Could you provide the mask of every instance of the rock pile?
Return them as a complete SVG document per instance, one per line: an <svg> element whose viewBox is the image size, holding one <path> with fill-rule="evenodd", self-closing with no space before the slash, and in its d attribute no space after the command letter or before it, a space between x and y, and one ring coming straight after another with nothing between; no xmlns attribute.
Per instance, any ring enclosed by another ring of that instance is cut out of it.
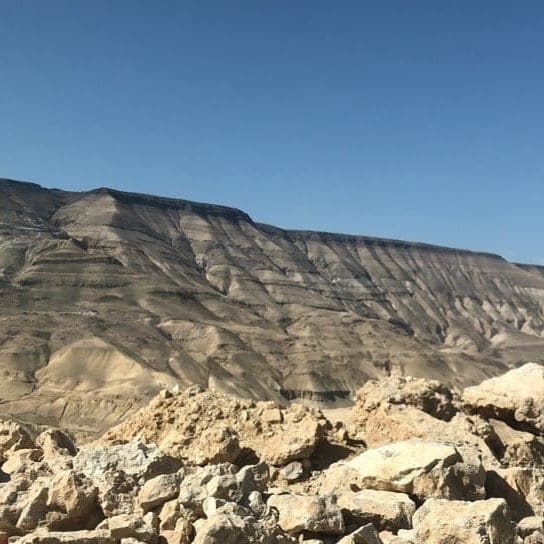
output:
<svg viewBox="0 0 544 544"><path fill-rule="evenodd" d="M252 544L544 544L544 431L541 424L544 399L544 374L538 365L527 365L495 380L490 380L457 396L437 382L402 377L367 383L358 393L349 422L333 425L317 410L294 404L288 408L272 403L241 400L194 387L179 393L162 392L152 403L95 442L79 448L59 429L50 429L35 437L17 422L0 422L0 544Z"/></svg>
<svg viewBox="0 0 544 544"><path fill-rule="evenodd" d="M274 402L262 402L240 399L205 390L196 385L176 395L164 391L149 404L129 419L105 433L98 443L113 444L134 440L157 444L161 450L177 458L200 465L229 462L234 463L243 459L257 459L275 466L284 466L297 461L302 462L319 456L328 444L346 445L346 432L342 425L337 425L335 429L319 410L296 404L285 408Z"/></svg>

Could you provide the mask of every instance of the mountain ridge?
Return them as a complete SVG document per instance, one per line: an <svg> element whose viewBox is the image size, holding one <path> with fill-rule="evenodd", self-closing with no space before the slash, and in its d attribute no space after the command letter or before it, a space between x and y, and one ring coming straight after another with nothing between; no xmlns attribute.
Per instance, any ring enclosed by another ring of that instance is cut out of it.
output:
<svg viewBox="0 0 544 544"><path fill-rule="evenodd" d="M345 405L353 392L370 378L406 374L439 379L455 387L464 387L529 360L544 360L544 275L538 265L517 265L496 254L366 236L285 229L256 222L246 213L235 208L101 188L89 191L71 192L0 179L0 372L6 377L0 392L3 409L15 417L96 432L118 422L131 407L143 404L160 388L196 384L247 397L290 400L298 398L333 405ZM110 369L117 366L128 371L126 383Z"/></svg>
<svg viewBox="0 0 544 544"><path fill-rule="evenodd" d="M34 182L22 181L9 178L0 178L0 183L7 183L16 185L27 185L40 190L61 193L68 195L101 194L109 194L121 198L127 198L144 203L157 204L170 204L181 209L194 209L198 211L215 211L219 215L222 210L226 216L241 216L246 220L264 229L277 230L290 234L304 236L316 236L325 238L356 239L370 243L413 246L438 250L492 256L508 261L498 253L418 241L350 233L336 231L314 230L303 228L285 228L269 223L254 220L250 214L236 207L213 203L208 203L173 197L164 197L148 193L125 191L105 186L88 190L76 191L69 191L57 188L49 188ZM511 263L523 266L544 266L530 263Z"/></svg>

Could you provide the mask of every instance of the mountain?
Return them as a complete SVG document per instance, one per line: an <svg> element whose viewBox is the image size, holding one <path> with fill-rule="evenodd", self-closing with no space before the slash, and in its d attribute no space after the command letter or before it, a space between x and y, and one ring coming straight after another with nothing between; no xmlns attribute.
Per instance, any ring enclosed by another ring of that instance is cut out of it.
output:
<svg viewBox="0 0 544 544"><path fill-rule="evenodd" d="M514 264L497 255L395 240L329 233L287 230L254 222L247 214L237 209L101 188L87 192L67 192L5 179L0 180L0 383L1 413L36 423L59 425L89 436L114 424L165 386L196 384L245 397L284 400L299 398L332 406L348 405L351 394L369 378L405 374L438 379L456 388L474 384L528 360L544 361L544 267Z"/></svg>

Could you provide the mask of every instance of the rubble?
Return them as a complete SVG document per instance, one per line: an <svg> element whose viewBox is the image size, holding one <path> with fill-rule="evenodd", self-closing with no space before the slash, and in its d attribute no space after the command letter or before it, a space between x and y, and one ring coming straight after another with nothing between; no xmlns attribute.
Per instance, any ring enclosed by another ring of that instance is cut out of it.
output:
<svg viewBox="0 0 544 544"><path fill-rule="evenodd" d="M47 429L35 437L18 423L0 423L0 544L89 544L405 544L542 544L544 540L544 474L542 446L544 438L535 409L516 409L514 416L504 408L479 410L436 382L398 378L367 384L358 394L349 424L333 426L319 410L296 405L287 408L273 403L242 400L193 387L178 393L160 394L151 404L94 443L76 446L68 435L57 429ZM341 455L316 459L324 444ZM410 432L409 417L419 426Z"/></svg>

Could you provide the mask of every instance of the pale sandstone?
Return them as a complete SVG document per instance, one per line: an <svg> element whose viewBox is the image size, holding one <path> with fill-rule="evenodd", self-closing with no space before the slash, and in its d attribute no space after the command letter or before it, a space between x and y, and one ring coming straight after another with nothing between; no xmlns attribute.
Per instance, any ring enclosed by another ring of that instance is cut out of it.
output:
<svg viewBox="0 0 544 544"><path fill-rule="evenodd" d="M448 501L441 499L429 499L416 513L413 520L414 524L415 544L512 544L515 540L515 533L514 526L511 522L507 504L503 499L492 499L472 502L458 501Z"/></svg>
<svg viewBox="0 0 544 544"><path fill-rule="evenodd" d="M500 376L484 381L478 385L466 388L463 393L463 400L470 409L487 417L492 417L505 421L515 428L532 431L537 434L544 434L544 366L534 363L528 363L518 368L510 371Z"/></svg>
<svg viewBox="0 0 544 544"><path fill-rule="evenodd" d="M282 529L290 533L298 533L305 531L316 533L335 534L343 534L345 527L343 517L334 497L325 495L320 497L316 497L286 494L284 495L275 495L269 498L267 506L277 509L279 513L279 524Z"/></svg>
<svg viewBox="0 0 544 544"><path fill-rule="evenodd" d="M372 524L367 524L360 527L350 534L345 536L338 541L337 544L383 544L381 539L377 532Z"/></svg>
<svg viewBox="0 0 544 544"><path fill-rule="evenodd" d="M407 494L388 491L379 491L368 489L364 489L358 492L346 491L338 495L338 505L344 514L345 519L351 523L371 523L379 530L387 529L396 532L400 529L409 529L412 525L412 517L416 510L416 505Z"/></svg>
<svg viewBox="0 0 544 544"><path fill-rule="evenodd" d="M368 450L348 461L345 466L356 474L354 484L364 488L405 493L424 498L432 497L453 499L462 498L483 498L484 494L485 473L477 458L475 462L463 458L457 449L451 445L417 440L408 440Z"/></svg>

